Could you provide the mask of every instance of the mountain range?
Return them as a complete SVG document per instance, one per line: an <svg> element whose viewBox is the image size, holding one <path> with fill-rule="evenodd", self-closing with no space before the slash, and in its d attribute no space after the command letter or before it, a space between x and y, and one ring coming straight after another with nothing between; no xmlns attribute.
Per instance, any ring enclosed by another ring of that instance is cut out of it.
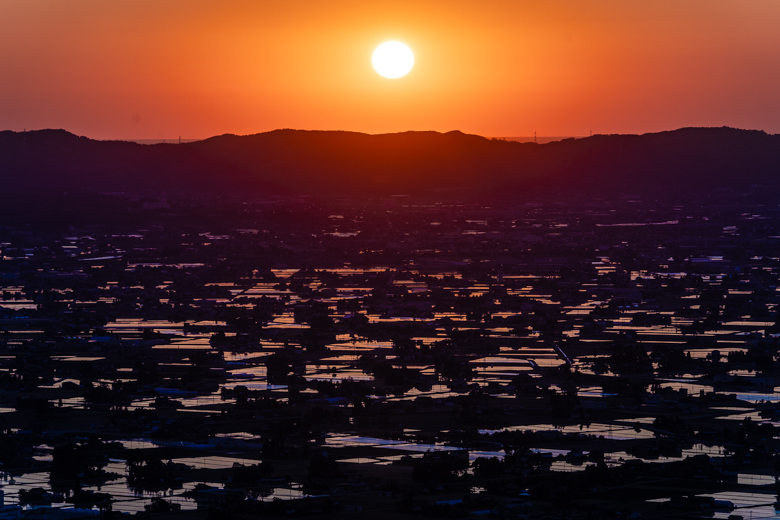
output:
<svg viewBox="0 0 780 520"><path fill-rule="evenodd" d="M74 135L64 130L0 131L0 180L4 190L83 189L98 191L154 191L262 195L382 195L461 191L494 196L533 192L608 193L684 192L706 188L729 189L780 185L780 134L725 128L690 128L639 135L597 135L542 144L513 142L457 132L410 132L376 135L342 131L280 130L245 136L227 134L195 142L146 145L124 141L100 141Z"/></svg>

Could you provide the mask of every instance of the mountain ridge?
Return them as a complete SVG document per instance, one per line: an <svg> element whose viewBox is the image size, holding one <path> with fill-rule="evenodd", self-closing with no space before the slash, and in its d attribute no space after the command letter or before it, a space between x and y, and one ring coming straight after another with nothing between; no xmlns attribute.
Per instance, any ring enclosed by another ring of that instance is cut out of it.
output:
<svg viewBox="0 0 780 520"><path fill-rule="evenodd" d="M226 134L188 143L140 144L128 141L97 141L62 130L50 129L24 132L0 131L0 181L6 189L69 188L122 191L145 190L218 193L313 195L376 195L461 189L474 194L505 194L538 190L592 193L619 191L693 189L698 186L731 189L757 184L780 185L780 136L757 130L690 127L656 133L599 135L540 144L491 139L461 132L411 131L376 135L347 131L282 129L244 136Z"/></svg>

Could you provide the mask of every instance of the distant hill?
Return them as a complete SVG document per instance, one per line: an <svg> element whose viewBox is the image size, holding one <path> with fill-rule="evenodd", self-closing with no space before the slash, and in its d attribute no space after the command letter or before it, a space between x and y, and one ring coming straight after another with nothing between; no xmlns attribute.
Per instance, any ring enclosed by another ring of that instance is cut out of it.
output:
<svg viewBox="0 0 780 520"><path fill-rule="evenodd" d="M537 190L591 193L615 192L678 191L780 184L780 135L727 128L685 128L680 130L640 135L598 135L543 144L512 142L456 132L411 132L377 135L340 131L279 130L247 136L223 135L196 142L146 145L120 141L96 141L60 130L0 133L0 180L4 190L58 188L109 191L161 190L200 193L371 195L424 193L445 190L464 190L478 194L510 194Z"/></svg>

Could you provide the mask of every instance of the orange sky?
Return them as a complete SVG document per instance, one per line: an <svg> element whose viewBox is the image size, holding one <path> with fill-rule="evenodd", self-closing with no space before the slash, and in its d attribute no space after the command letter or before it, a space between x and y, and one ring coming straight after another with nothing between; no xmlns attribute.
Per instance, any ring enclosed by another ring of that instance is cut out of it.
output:
<svg viewBox="0 0 780 520"><path fill-rule="evenodd" d="M641 133L690 126L730 126L780 132L780 0L655 0L648 2L617 0L442 0L377 1L357 0L0 0L0 129L62 128L97 139L168 138L202 138L223 133L250 134L279 128L340 129L377 133L411 130L458 130L487 136L582 135L593 133ZM370 65L373 48L387 40L404 41L415 52L415 68L405 78L390 80L379 76Z"/></svg>

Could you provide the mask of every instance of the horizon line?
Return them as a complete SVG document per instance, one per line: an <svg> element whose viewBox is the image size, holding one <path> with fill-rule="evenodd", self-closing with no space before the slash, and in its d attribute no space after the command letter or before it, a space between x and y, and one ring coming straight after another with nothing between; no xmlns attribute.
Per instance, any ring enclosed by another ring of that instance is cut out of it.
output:
<svg viewBox="0 0 780 520"><path fill-rule="evenodd" d="M140 144L182 144L202 141L217 137L229 135L240 137L252 136L281 131L322 132L338 132L353 133L376 136L416 132L422 133L431 132L442 134L454 132L481 137L491 140L496 139L524 143L536 142L542 144L568 139L580 139L597 136L637 136L677 131L687 129L728 129L746 131L760 132L771 136L780 135L780 133L772 133L762 129L744 128L724 125L720 126L682 126L677 128L639 133L591 133L587 135L491 135L473 134L459 130L440 131L436 130L406 130L394 132L371 133L352 130L329 130L286 128L277 128L272 130L243 134L238 134L227 132L200 138L186 138L179 136L171 138L95 138L79 134L63 128L44 128L16 130L6 129L0 132L8 131L16 133L21 133L51 130L61 130L68 133L97 141L109 141L132 142Z"/></svg>

